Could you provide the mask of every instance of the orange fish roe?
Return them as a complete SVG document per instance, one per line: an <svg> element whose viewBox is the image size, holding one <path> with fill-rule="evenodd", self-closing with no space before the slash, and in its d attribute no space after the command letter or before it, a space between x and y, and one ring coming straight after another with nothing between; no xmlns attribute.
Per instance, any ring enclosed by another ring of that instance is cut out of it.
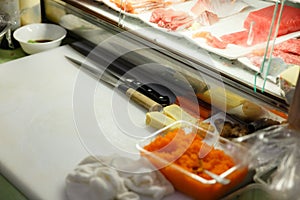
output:
<svg viewBox="0 0 300 200"><path fill-rule="evenodd" d="M213 179L202 171L205 169L219 175L226 171L235 165L233 159L222 150L216 149L202 141L202 138L196 133L191 133L187 134L181 129L176 129L166 133L168 134L158 136L156 139L143 148L153 153L159 157L163 159L178 165L188 171L198 175L206 179ZM199 158L199 155L204 155L204 158Z"/></svg>

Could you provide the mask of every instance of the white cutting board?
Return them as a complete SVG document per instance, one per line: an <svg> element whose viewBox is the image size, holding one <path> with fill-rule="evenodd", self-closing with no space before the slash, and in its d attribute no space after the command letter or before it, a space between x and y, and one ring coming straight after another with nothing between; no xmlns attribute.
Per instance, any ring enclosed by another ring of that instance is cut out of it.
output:
<svg viewBox="0 0 300 200"><path fill-rule="evenodd" d="M5 176L25 194L29 199L58 200L66 200L65 189L65 176L72 171L79 162L89 155L106 155L119 152L122 156L134 157L138 156L135 146L136 139L150 134L153 130L145 128L144 122L146 110L130 102L122 95L115 92L112 88L98 82L79 70L63 56L67 55L80 58L82 57L68 46L63 46L55 49L26 57L0 65L0 172ZM180 194L176 193L166 199L189 199Z"/></svg>

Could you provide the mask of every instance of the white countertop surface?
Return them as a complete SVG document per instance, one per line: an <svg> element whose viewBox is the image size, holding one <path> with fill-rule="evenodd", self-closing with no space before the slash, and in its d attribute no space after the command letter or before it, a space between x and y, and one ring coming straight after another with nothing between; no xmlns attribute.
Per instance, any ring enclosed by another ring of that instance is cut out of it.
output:
<svg viewBox="0 0 300 200"><path fill-rule="evenodd" d="M75 52L68 46L62 46L58 48L5 63L0 65L0 128L0 172L6 177L30 199L67 200L65 193L65 177L82 160L89 155L105 155L116 153L130 157L138 156L135 146L136 141L154 131L144 126L146 110L129 101L110 87L98 82L76 68L63 55L67 55L80 58L80 55ZM176 194L170 199L186 199L182 195Z"/></svg>

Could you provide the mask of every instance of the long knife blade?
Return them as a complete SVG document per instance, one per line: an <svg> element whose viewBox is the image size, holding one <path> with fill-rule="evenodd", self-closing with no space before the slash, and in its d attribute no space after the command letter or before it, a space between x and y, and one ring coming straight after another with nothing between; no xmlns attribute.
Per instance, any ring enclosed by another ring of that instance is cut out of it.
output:
<svg viewBox="0 0 300 200"><path fill-rule="evenodd" d="M136 75L138 74L126 73L135 67L134 66L120 57L115 60L115 55L108 50L102 48L98 46L96 50L92 50L96 47L88 41L83 41L81 42L77 42L69 44L73 49L85 56L88 56L89 60L93 61L99 69L102 69L102 66L108 66L104 71L108 71L114 75L125 83L163 106L169 105L173 103L175 98L170 98L170 95L165 95L166 90L161 87L159 87L151 81L146 81L150 79L144 80L145 75L139 76L142 74ZM147 84L145 84L140 81L138 81L136 77L139 77L139 79L143 79ZM136 72L138 70L133 70Z"/></svg>
<svg viewBox="0 0 300 200"><path fill-rule="evenodd" d="M67 56L65 56L67 59L76 64L76 67L81 68L92 76L98 80L100 79L102 81L116 88L127 95L131 100L137 103L148 110L149 111L161 111L163 107L162 106L162 105L154 101L150 98L146 96L138 91L125 84L116 77L111 73L108 71L103 71L103 73L97 68L88 65L74 58Z"/></svg>
<svg viewBox="0 0 300 200"><path fill-rule="evenodd" d="M86 40L69 44L73 49L86 56L95 63L106 66L112 71L121 76L125 74L129 74L139 78L145 82L154 83L152 84L148 84L151 88L159 94L165 94L163 95L159 95L163 98L151 98L164 106L169 105L176 102L178 96L185 96L189 95L193 90L192 86L185 81L175 77L176 72L170 68L162 65L158 62L141 54L131 51L125 55L118 56L118 51L123 52L128 52L128 49L114 41L106 44L109 45L107 49L96 45ZM134 70L130 70L137 66L146 64L152 62L154 67L149 68L145 67ZM147 96L151 97L147 94L143 93ZM126 73L129 71L131 73Z"/></svg>

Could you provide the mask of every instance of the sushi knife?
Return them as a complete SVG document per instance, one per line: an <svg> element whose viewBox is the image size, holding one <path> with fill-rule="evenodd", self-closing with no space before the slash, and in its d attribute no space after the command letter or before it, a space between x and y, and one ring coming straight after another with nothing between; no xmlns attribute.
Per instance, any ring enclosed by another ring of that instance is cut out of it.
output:
<svg viewBox="0 0 300 200"><path fill-rule="evenodd" d="M69 44L75 50L81 54L85 56L89 55L89 59L95 63L100 70L102 66L109 66L105 70L113 74L116 78L120 79L134 89L135 89L163 106L167 106L171 104L171 100L168 95L163 94L164 91L159 90L159 88L153 87L156 85L150 84L144 84L136 79L132 73L129 78L127 71L135 66L128 67L129 63L124 61L120 59L116 62L110 63L110 53L108 53L108 50L102 49L98 47L97 50L97 54L91 51L95 48L95 45L90 43L89 41L79 42ZM126 78L123 74L127 73Z"/></svg>
<svg viewBox="0 0 300 200"><path fill-rule="evenodd" d="M141 93L135 89L130 86L130 83L126 83L124 82L109 71L104 71L103 73L98 69L94 67L88 65L74 58L67 56L65 56L67 59L76 64L76 67L81 68L86 72L98 80L100 79L102 81L116 88L127 96L133 101L137 103L148 110L149 111L161 111L163 107L162 106L162 105L153 100L147 96Z"/></svg>

